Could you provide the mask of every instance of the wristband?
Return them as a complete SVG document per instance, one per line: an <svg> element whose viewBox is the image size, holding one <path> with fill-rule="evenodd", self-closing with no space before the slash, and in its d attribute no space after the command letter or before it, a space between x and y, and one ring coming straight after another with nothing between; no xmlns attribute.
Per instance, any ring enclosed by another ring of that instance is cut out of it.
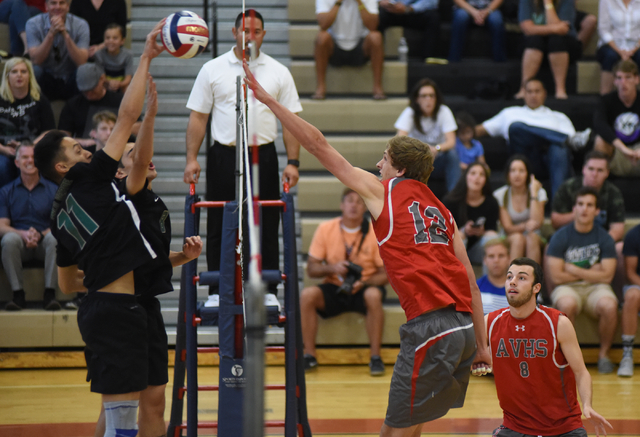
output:
<svg viewBox="0 0 640 437"><path fill-rule="evenodd" d="M554 5L552 3L548 3L544 5L546 10L550 10L554 9Z"/></svg>
<svg viewBox="0 0 640 437"><path fill-rule="evenodd" d="M288 165L292 165L298 168L300 165L300 161L296 159L288 159L287 163Z"/></svg>
<svg viewBox="0 0 640 437"><path fill-rule="evenodd" d="M339 1L335 2L335 5L339 7L342 5L342 1Z"/></svg>
<svg viewBox="0 0 640 437"><path fill-rule="evenodd" d="M365 6L363 4L359 4L358 9L360 11L365 9Z"/></svg>

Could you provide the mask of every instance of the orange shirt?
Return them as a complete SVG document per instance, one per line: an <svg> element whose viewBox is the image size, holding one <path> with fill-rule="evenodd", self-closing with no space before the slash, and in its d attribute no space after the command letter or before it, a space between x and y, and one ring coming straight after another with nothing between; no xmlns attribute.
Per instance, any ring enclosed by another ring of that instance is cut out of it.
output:
<svg viewBox="0 0 640 437"><path fill-rule="evenodd" d="M383 265L378 249L378 245L373 228L370 223L370 228L360 249L357 249L363 236L361 231L350 233L341 228L341 217L321 223L316 230L309 249L309 255L328 264L333 264L347 259L347 248L352 248L349 260L363 268L361 282L366 282L369 277L378 271ZM342 284L342 279L332 274L324 279L323 283L332 283L338 286Z"/></svg>

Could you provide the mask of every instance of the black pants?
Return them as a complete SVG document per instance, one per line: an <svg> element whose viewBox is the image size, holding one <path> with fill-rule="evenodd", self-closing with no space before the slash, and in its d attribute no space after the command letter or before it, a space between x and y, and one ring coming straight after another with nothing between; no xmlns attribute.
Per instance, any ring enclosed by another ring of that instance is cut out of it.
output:
<svg viewBox="0 0 640 437"><path fill-rule="evenodd" d="M399 26L406 28L418 30L423 32L421 53L416 52L419 49L409 46L409 56L423 58L436 56L436 51L439 37L440 25L440 16L438 10L428 10L420 13L402 14L396 14L388 12L385 8L379 7L379 23L378 30L384 35L386 29L390 27Z"/></svg>
<svg viewBox="0 0 640 437"><path fill-rule="evenodd" d="M215 201L225 201L234 200L236 193L235 179L236 161L236 148L223 145L216 141L213 146L209 148L207 155L207 167L206 171L207 185L206 200ZM272 207L262 208L261 215L262 227L261 231L262 265L263 270L279 270L279 241L278 237L280 214L280 209ZM280 183L278 158L274 142L259 146L259 187L261 200L272 200L280 198ZM206 255L209 271L218 271L220 267L220 255L223 213L223 208L208 208ZM268 291L276 293L276 285L271 285ZM210 291L216 293L216 288Z"/></svg>

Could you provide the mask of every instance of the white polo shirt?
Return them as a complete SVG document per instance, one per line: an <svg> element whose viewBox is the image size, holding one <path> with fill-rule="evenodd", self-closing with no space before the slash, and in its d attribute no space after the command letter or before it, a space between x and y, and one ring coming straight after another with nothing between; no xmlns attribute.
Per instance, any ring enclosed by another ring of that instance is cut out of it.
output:
<svg viewBox="0 0 640 437"><path fill-rule="evenodd" d="M360 40L368 35L369 31L364 25L360 13L358 3L354 0L343 0L343 4L339 8L338 13L334 22L328 31L332 36L337 44L342 50L349 51L354 49ZM337 0L316 0L316 14L325 13L329 12ZM378 15L378 0L362 0L362 3L370 14Z"/></svg>
<svg viewBox="0 0 640 437"><path fill-rule="evenodd" d="M508 142L509 138L509 126L515 122L521 122L534 127L538 127L559 132L568 135L573 135L576 131L570 119L564 114L560 112L552 110L545 106L541 106L535 109L532 109L525 105L505 108L495 116L482 123L482 125L490 136L503 136Z"/></svg>
<svg viewBox="0 0 640 437"><path fill-rule="evenodd" d="M202 113L212 113L211 133L213 140L225 145L236 145L236 77L244 74L241 61L235 55L232 47L230 51L204 64L195 81L187 105L188 109ZM292 75L286 67L261 51L257 59L251 62L250 67L257 80L268 93L276 98L281 104L294 113L302 112L302 108ZM253 96L253 92L249 90L248 103L249 107L248 116L254 117L259 121L256 125L249 119L249 128L251 133L252 126L259 126L258 133L258 144L263 145L274 141L277 136L277 128L276 117L266 105L257 101Z"/></svg>

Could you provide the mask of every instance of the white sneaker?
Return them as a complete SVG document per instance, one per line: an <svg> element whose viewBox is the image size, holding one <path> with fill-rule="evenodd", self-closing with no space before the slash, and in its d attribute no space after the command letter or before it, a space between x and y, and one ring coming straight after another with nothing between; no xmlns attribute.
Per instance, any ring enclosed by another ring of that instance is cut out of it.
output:
<svg viewBox="0 0 640 437"><path fill-rule="evenodd" d="M631 357L623 357L621 361L620 360L619 368L617 374L618 376L625 377L632 377L634 372L634 365L633 358Z"/></svg>
<svg viewBox="0 0 640 437"><path fill-rule="evenodd" d="M204 305L206 307L219 307L219 295L217 294L211 294L213 295L209 295L207 300Z"/></svg>
<svg viewBox="0 0 640 437"><path fill-rule="evenodd" d="M266 293L265 296L264 303L265 307L270 307L277 306L279 312L283 311L282 310L281 305L279 301L275 295L271 293Z"/></svg>
<svg viewBox="0 0 640 437"><path fill-rule="evenodd" d="M580 132L576 132L575 134L568 137L567 139L567 143L574 151L578 151L586 146L589 140L591 132L590 127L585 130Z"/></svg>

